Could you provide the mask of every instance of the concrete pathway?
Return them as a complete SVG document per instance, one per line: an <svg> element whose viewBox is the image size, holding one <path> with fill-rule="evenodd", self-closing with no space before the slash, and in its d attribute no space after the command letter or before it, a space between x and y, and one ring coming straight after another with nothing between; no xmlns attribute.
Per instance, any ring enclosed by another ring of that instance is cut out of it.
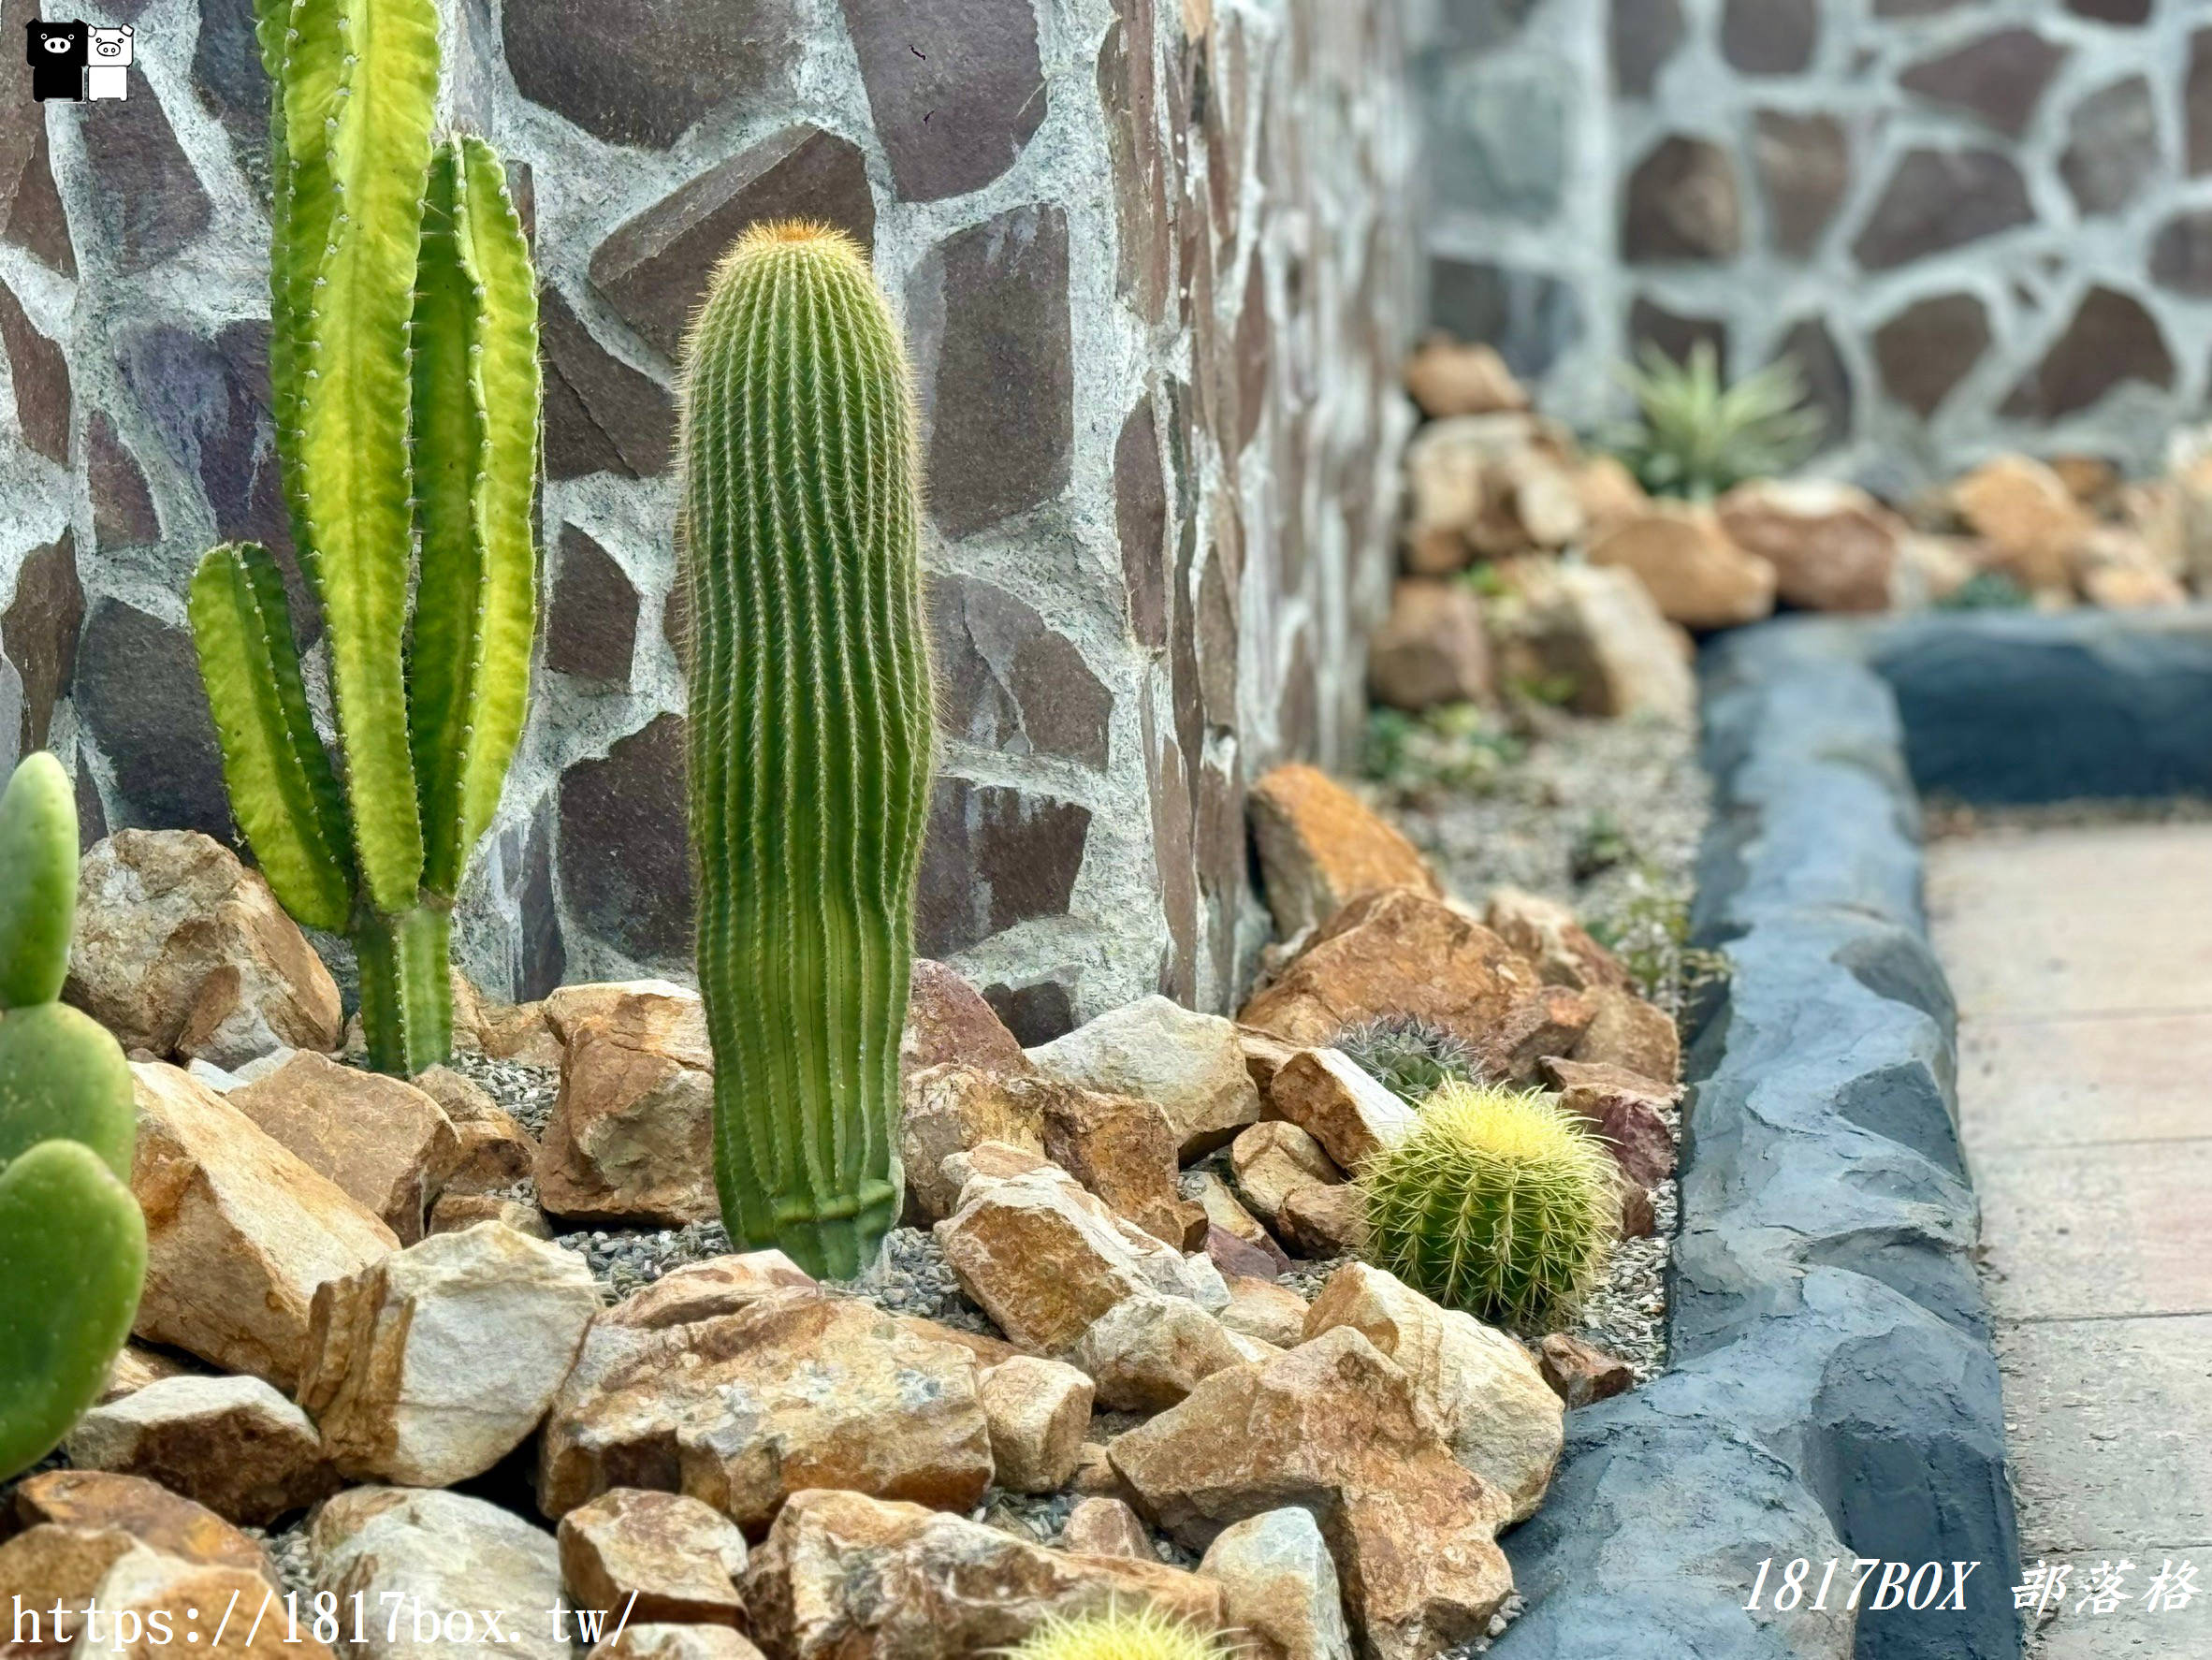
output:
<svg viewBox="0 0 2212 1660"><path fill-rule="evenodd" d="M2069 1568L2059 1613L2030 1650L2049 1660L2212 1656L2212 823L1987 833L1930 847L1928 881L1935 940L1960 1007L1960 1110L1969 1162L1982 1200L1986 1285L1996 1318L2024 1562ZM2151 1608L2146 1595L2167 1564L2194 1565L2201 1589L2186 1606ZM2085 1598L2102 1565L2130 1564L2108 1612Z"/></svg>

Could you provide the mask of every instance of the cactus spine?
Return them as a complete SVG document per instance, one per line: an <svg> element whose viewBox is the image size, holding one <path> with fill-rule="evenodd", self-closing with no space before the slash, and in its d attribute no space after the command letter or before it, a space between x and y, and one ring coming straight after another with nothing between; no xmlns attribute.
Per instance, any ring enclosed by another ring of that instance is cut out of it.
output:
<svg viewBox="0 0 2212 1660"><path fill-rule="evenodd" d="M1150 1603L1133 1607L1110 1607L1104 1611L1071 1617L1051 1617L1035 1628L1018 1646L997 1652L1012 1660L1231 1660L1244 1646L1171 1616Z"/></svg>
<svg viewBox="0 0 2212 1660"><path fill-rule="evenodd" d="M65 973L75 910L77 823L68 779L52 756L39 751L21 764L0 799L0 1482L42 1458L97 1397L135 1318L146 1257L145 1223L129 1188L135 1118L132 1074L115 1040L88 1016L57 1001Z"/></svg>
<svg viewBox="0 0 2212 1660"><path fill-rule="evenodd" d="M315 730L275 561L257 545L228 544L207 554L191 586L190 614L235 814L277 896L300 923L353 933L360 963L362 1017L373 1067L408 1074L444 1058L450 1046L449 917L470 853L491 821L523 720L536 614L536 558L531 521L540 444L535 276L497 153L473 136L431 140L439 61L434 0L257 0L256 35L272 86L271 376L280 466L295 543L326 619L342 783Z"/></svg>
<svg viewBox="0 0 2212 1660"><path fill-rule="evenodd" d="M930 680L920 607L918 472L910 380L900 340L861 249L818 226L769 226L749 231L718 270L687 347L683 403L683 569L691 605L689 779L691 842L699 875L698 969L716 1060L716 1178L728 1230L743 1246L779 1245L815 1274L852 1275L869 1261L900 1210L894 1155L898 1050L909 989L914 894L933 759Z"/></svg>

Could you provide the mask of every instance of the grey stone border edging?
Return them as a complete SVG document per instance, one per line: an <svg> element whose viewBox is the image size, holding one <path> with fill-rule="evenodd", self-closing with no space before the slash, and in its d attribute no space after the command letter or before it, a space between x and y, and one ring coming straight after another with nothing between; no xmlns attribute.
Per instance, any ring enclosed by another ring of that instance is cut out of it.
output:
<svg viewBox="0 0 2212 1660"><path fill-rule="evenodd" d="M1693 921L1703 942L1725 946L1734 978L1693 1042L1671 1318L1672 1369L1639 1391L1570 1416L1566 1452L1546 1507L1504 1541L1529 1608L1494 1652L1556 1660L1997 1660L2021 1652L2011 1594L2019 1567L1996 1361L1972 1259L1979 1214L1960 1159L1955 1119L1955 1026L1949 990L1928 947L1920 890L1919 815L1899 698L1914 713L1914 755L1976 753L1965 735L2020 722L1972 687L2037 688L2062 664L2074 705L2108 710L2081 729L2105 749L2127 735L2154 753L2136 772L2163 781L2183 776L2152 743L2161 688L2129 679L2110 648L2129 628L2060 619L1943 619L1884 627L1789 619L1715 641L1704 662L1706 754L1716 794ZM1948 1565L1938 1607L1852 1615L1837 1608L1746 1611L1760 1559L1841 1559L1847 1589L1853 1558L1977 1563L1953 1606ZM1993 778L2075 779L2061 756L1987 772L1956 761L1941 778L1972 793ZM2026 674L1997 676L1986 661L2027 651ZM2091 794L2128 773L2111 762L2088 776ZM2212 653L2184 654L2212 692Z"/></svg>

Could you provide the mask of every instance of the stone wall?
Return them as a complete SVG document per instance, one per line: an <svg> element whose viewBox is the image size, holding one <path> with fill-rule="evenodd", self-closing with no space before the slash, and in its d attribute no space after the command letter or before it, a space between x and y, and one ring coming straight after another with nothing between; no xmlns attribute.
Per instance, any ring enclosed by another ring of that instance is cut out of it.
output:
<svg viewBox="0 0 2212 1660"><path fill-rule="evenodd" d="M1830 422L1830 468L1898 488L2007 445L2090 450L2143 466L2158 459L2168 425L2204 405L2212 332L2212 18L2191 0L1434 0L1439 9L1422 61L1433 140L1434 316L1453 328L1497 340L1518 370L1545 376L1548 405L1581 423L1619 409L1611 365L1645 339L1677 352L1699 336L1718 340L1739 373L1787 350L1802 362Z"/></svg>
<svg viewBox="0 0 2212 1660"><path fill-rule="evenodd" d="M1247 877L1243 787L1280 758L1342 759L1358 741L1362 635L1386 586L1395 453L1405 424L1395 371L1417 312L1412 128L1396 0L444 0L449 114L508 155L545 281L546 604L533 721L465 901L462 953L488 986L528 997L561 979L688 970L691 895L682 819L683 694L672 636L672 357L712 259L755 217L812 214L867 240L914 347L930 480L929 564L944 743L921 904L920 949L961 964L1032 1041L1144 991L1227 1008L1264 934ZM19 427L0 437L0 749L50 743L76 766L87 825L188 825L232 834L180 597L201 549L222 537L285 543L268 421L264 89L244 0L101 0L72 14L135 24L137 65L126 101L36 107L17 61L0 91L0 331ZM19 39L29 5L6 0L0 36Z"/></svg>

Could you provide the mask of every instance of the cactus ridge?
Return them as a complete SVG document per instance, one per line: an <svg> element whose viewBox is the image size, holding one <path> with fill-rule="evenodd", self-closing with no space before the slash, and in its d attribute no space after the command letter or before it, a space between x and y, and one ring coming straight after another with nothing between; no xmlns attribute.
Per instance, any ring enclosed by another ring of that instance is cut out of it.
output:
<svg viewBox="0 0 2212 1660"><path fill-rule="evenodd" d="M115 1040L88 1016L55 1000L65 972L77 879L78 825L68 777L51 754L37 751L21 763L0 797L0 999L8 1011L0 1021L0 1482L46 1456L99 1392L135 1318L146 1254L144 1220L128 1186L136 1136L132 1073Z"/></svg>
<svg viewBox="0 0 2212 1660"><path fill-rule="evenodd" d="M302 923L353 932L363 968L362 1010L372 1066L408 1073L444 1058L450 1042L449 918L472 852L492 822L526 712L538 577L531 513L539 459L536 278L498 154L475 137L432 138L440 53L434 0L256 0L255 35L272 82L271 376L280 462L295 544L326 620L340 768L334 769L306 697L278 570L265 549L238 544L211 550L193 581L190 613L236 815L280 898Z"/></svg>
<svg viewBox="0 0 2212 1660"><path fill-rule="evenodd" d="M864 254L848 239L816 226L757 226L720 265L687 346L682 428L684 576L691 602L690 779L692 846L699 868L699 974L717 1059L716 1174L733 1237L780 1245L815 1272L848 1275L865 1266L897 1214L893 1152L897 1053L910 974L913 894L931 779L933 716L920 604L919 503L912 402L903 349Z"/></svg>

